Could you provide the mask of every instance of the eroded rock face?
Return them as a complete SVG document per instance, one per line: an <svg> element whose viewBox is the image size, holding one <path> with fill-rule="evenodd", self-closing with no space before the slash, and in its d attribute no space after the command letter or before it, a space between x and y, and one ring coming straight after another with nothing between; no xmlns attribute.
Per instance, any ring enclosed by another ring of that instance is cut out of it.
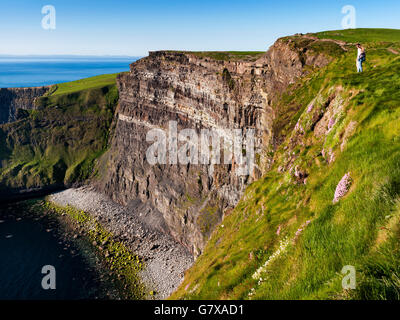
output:
<svg viewBox="0 0 400 320"><path fill-rule="evenodd" d="M282 41L278 41L266 54L254 61L232 61L216 60L190 53L161 51L152 53L147 57L132 64L130 72L122 74L117 79L120 95L116 126L109 154L107 176L99 183L98 188L114 200L132 208L132 214L136 214L144 221L170 234L189 249L195 256L199 255L206 241L215 227L221 220L226 209L236 205L246 185L260 176L268 167L268 158L263 151L271 143L274 114L272 106L276 96L303 75L305 64L323 64L321 56L301 59L299 53ZM146 150L152 144L145 141L149 130L156 128L167 129L170 120L177 122L178 131L188 127L198 132L202 129L255 129L255 170L248 176L238 176L235 171L235 164L209 166L205 165L150 165L146 159Z"/></svg>
<svg viewBox="0 0 400 320"><path fill-rule="evenodd" d="M31 110L35 108L35 99L44 95L49 89L49 87L33 87L31 88L0 88L0 124L11 122L17 120L17 113L18 109Z"/></svg>

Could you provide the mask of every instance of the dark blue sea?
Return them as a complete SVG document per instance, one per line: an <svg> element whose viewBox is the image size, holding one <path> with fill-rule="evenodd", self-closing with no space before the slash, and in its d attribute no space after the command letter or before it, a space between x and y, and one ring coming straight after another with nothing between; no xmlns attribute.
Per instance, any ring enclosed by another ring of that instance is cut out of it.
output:
<svg viewBox="0 0 400 320"><path fill-rule="evenodd" d="M79 58L75 57L67 58L40 58L0 57L0 88L19 87L28 87L49 85L77 80L93 76L128 71L130 64L138 59L134 57L128 58L110 58L106 57L102 58Z"/></svg>
<svg viewBox="0 0 400 320"><path fill-rule="evenodd" d="M7 205L0 205L0 300L53 300L66 299L70 300L81 299L118 299L118 295L112 285L112 281L103 276L108 272L102 268L95 253L85 238L76 239L62 227L57 219L38 213L32 213L26 205L11 204ZM42 268L49 265L55 267L54 280L55 288L43 288L42 282L48 271L42 273Z"/></svg>

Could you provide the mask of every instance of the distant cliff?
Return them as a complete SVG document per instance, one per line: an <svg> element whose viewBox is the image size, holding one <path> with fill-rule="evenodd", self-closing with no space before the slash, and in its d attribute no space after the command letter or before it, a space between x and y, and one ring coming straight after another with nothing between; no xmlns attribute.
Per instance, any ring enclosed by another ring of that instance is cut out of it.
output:
<svg viewBox="0 0 400 320"><path fill-rule="evenodd" d="M65 93L58 91L64 88L59 84L55 95L49 94L41 96L49 91L49 87L35 88L1 89L0 92L3 121L7 123L0 124L0 201L7 201L13 198L19 198L31 195L40 195L47 192L85 181L90 177L95 174L94 165L98 157L106 151L110 128L118 98L118 93L115 83L115 76L111 75L108 83L101 79L97 82L91 78L90 85L82 90L82 82L68 83L69 92Z"/></svg>
<svg viewBox="0 0 400 320"><path fill-rule="evenodd" d="M50 87L46 86L42 87L22 88L0 88L0 124L11 122L17 120L17 115L18 109L29 110L35 109L35 99L44 95L48 91Z"/></svg>

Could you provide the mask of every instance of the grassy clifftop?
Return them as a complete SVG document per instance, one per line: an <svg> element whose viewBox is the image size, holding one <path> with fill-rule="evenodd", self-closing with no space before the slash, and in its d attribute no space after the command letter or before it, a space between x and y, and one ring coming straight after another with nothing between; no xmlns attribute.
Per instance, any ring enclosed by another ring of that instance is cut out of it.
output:
<svg viewBox="0 0 400 320"><path fill-rule="evenodd" d="M335 31L329 31L312 34L321 39L330 39L339 40L352 43L356 43L360 42L364 43L377 43L388 42L393 43L400 42L400 35L399 30L391 29L371 29L366 28L362 29L351 29Z"/></svg>
<svg viewBox="0 0 400 320"><path fill-rule="evenodd" d="M357 74L355 65L356 49L346 45L346 53L338 55L331 64L310 74L288 89L275 106L276 116L274 129L281 142L274 154L274 166L262 179L250 185L236 209L229 214L213 234L204 252L185 276L185 281L171 298L176 299L400 299L400 77L400 30L366 30L335 31L313 35L318 38L362 43L368 48L364 74ZM343 266L355 266L357 286L355 290L346 290L342 288ZM296 44L304 41L310 46L306 36L294 36L289 39Z"/></svg>
<svg viewBox="0 0 400 320"><path fill-rule="evenodd" d="M38 188L72 183L82 181L95 174L94 169L95 160L106 150L109 132L118 98L118 92L115 82L116 74L112 75L105 75L53 86L46 96L40 98L37 102L37 109L23 113L18 121L0 126L1 163L0 170L0 188L3 192L15 189Z"/></svg>

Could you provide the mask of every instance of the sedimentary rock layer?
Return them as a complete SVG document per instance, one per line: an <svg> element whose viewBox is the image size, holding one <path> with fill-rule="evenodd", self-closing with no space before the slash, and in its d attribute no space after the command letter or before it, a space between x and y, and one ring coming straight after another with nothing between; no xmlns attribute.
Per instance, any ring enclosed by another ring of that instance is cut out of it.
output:
<svg viewBox="0 0 400 320"><path fill-rule="evenodd" d="M110 151L106 176L97 187L115 201L131 207L133 214L138 214L146 222L157 226L183 244L197 257L213 229L238 201L246 185L260 176L269 165L266 151L273 140L272 125L274 118L273 102L278 95L305 73L305 66L324 66L329 60L323 55L301 52L280 39L268 52L253 59L221 59L197 53L161 51L152 53L147 57L132 64L130 72L121 74L117 80L120 97L115 130ZM157 128L168 130L170 120L176 122L178 131L186 128L195 129L198 134L203 129L255 129L255 169L247 176L238 176L236 163L218 165L170 164L150 165L146 158L146 151L150 145L145 139L150 129Z"/></svg>

